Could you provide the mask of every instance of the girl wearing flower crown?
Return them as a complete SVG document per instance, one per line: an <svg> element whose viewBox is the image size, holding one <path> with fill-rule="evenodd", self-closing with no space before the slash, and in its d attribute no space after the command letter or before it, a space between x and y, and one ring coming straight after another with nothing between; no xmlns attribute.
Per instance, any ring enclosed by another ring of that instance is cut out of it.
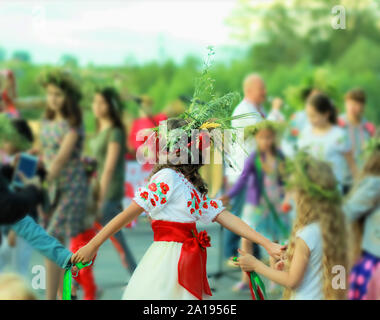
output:
<svg viewBox="0 0 380 320"><path fill-rule="evenodd" d="M376 268L380 268L380 132L368 142L366 149L366 154L364 166L360 176L343 207L345 213L349 222L353 222L353 231L359 230L362 235L360 240L354 238L354 245L360 244L360 258L354 261L355 265L352 269L350 276L350 282L349 299L356 300L366 299L370 280L375 272ZM357 250L350 250L356 253Z"/></svg>
<svg viewBox="0 0 380 320"><path fill-rule="evenodd" d="M284 299L310 300L331 299L346 299L345 286L332 280L337 276L334 272L337 265L346 268L346 237L344 216L341 209L340 198L340 193L337 189L337 183L330 167L327 163L315 159L303 153L298 153L290 169L291 175L288 182L294 195L297 213L293 228L287 253L287 260L271 260L271 268L254 257L241 250L241 255L234 264L239 266L246 272L254 271L275 282L285 287ZM342 278L345 283L345 273L343 268Z"/></svg>
<svg viewBox="0 0 380 320"><path fill-rule="evenodd" d="M276 147L276 141L279 130L282 126L272 121L265 120L255 125L246 127L245 130L245 137L255 135L257 148L250 155L245 162L244 168L239 178L233 187L229 190L227 194L221 197L224 206L233 198L247 185L246 198L246 203L243 209L242 220L259 232L273 241L279 241L287 238L289 230L289 217L283 213L281 204L284 198L283 184L280 175L281 168L284 163L284 157L281 151ZM241 281L236 284L232 290L236 291L249 287L249 279L246 273L243 272ZM241 244L241 248L247 252L253 252L253 243L242 237Z"/></svg>

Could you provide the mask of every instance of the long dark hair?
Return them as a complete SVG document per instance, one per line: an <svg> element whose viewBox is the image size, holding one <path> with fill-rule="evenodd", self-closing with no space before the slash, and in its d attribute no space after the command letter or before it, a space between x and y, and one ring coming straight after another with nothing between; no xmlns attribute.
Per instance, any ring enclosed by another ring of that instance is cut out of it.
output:
<svg viewBox="0 0 380 320"><path fill-rule="evenodd" d="M101 95L105 100L108 106L108 114L113 126L122 130L125 135L126 130L125 126L122 121L122 114L124 105L121 98L119 94L114 88L110 87L106 87L101 89L97 89L95 93ZM97 123L97 127L99 130L98 125L98 120Z"/></svg>
<svg viewBox="0 0 380 320"><path fill-rule="evenodd" d="M154 167L149 177L149 179L156 173L162 169L166 168L170 168L174 170L183 174L187 180L189 180L199 192L203 195L208 194L208 189L207 185L201 176L199 170L203 165L202 156L202 152L199 152L199 164L192 164L191 157L190 153L188 156L188 164L171 164L173 163L161 164L157 163ZM169 131L181 127L187 123L184 119L177 118L167 119L167 130ZM188 138L191 139L191 137Z"/></svg>
<svg viewBox="0 0 380 320"><path fill-rule="evenodd" d="M333 125L337 124L337 111L332 101L329 97L324 94L320 93L317 93L312 95L307 99L307 103L315 108L315 110L319 113L324 114L328 113L329 115L328 121Z"/></svg>
<svg viewBox="0 0 380 320"><path fill-rule="evenodd" d="M57 70L47 74L42 81L42 86L46 89L48 85L53 85L57 87L63 91L65 96L64 104L61 111L64 118L67 120L71 127L79 128L82 124L82 111L80 107L80 100L82 99L82 95L78 86L74 82L72 78L66 73L62 71ZM56 114L56 112L48 107L45 113L45 118L49 120L53 120Z"/></svg>

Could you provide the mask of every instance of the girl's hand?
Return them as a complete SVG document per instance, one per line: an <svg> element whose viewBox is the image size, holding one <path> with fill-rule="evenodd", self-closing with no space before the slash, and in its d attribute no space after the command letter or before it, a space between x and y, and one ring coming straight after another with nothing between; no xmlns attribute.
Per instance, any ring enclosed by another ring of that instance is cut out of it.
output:
<svg viewBox="0 0 380 320"><path fill-rule="evenodd" d="M237 261L233 261L233 263L235 266L239 266L242 270L243 271L247 272L254 271L260 261L254 257L254 256L247 253L244 250L238 249L239 254L240 252L240 256L241 257L237 258Z"/></svg>
<svg viewBox="0 0 380 320"><path fill-rule="evenodd" d="M221 200L223 205L224 206L228 206L230 199L228 195L224 195L222 196L217 200Z"/></svg>
<svg viewBox="0 0 380 320"><path fill-rule="evenodd" d="M88 244L79 249L72 257L72 263L76 264L80 262L81 262L84 264L90 262L94 257L96 255L97 249L89 243Z"/></svg>
<svg viewBox="0 0 380 320"><path fill-rule="evenodd" d="M281 260L284 254L287 247L286 245L281 245L276 243L270 242L270 244L264 248L266 249L266 250L270 256L277 260Z"/></svg>

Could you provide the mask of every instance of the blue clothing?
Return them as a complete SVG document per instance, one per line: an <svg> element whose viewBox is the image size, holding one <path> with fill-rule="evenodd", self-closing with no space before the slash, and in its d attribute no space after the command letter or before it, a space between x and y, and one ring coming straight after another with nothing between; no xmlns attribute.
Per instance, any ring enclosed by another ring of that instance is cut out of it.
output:
<svg viewBox="0 0 380 320"><path fill-rule="evenodd" d="M71 266L70 260L72 253L67 249L57 240L46 233L46 231L29 216L27 216L10 226L12 230L14 230L17 235L23 238L35 249L62 268L67 268Z"/></svg>
<svg viewBox="0 0 380 320"><path fill-rule="evenodd" d="M380 258L380 176L368 176L363 178L355 188L349 198L345 203L343 207L344 212L349 221L352 222L363 217L365 218L364 225L364 230L362 244L362 249L367 252L379 258Z"/></svg>

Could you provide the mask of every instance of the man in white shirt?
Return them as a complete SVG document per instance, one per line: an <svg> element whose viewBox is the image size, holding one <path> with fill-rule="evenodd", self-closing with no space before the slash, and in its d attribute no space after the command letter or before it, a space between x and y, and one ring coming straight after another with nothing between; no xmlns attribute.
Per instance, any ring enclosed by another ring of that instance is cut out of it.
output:
<svg viewBox="0 0 380 320"><path fill-rule="evenodd" d="M237 119L231 121L232 126L236 128L244 128L263 120L265 116L262 105L265 102L267 93L265 84L262 78L257 74L253 73L246 76L243 82L243 86L244 98L235 109L232 116L236 116L249 113L253 115L249 118ZM228 183L233 184L242 172L244 161L248 156L237 144L230 147L235 151L230 152L230 156L236 165L236 169L226 167L226 175L228 178ZM254 142L252 136L245 141L244 146L247 152L250 153L254 148Z"/></svg>
<svg viewBox="0 0 380 320"><path fill-rule="evenodd" d="M264 82L259 75L254 73L247 75L243 82L243 86L244 98L235 109L232 116L236 116L249 113L252 114L252 117L233 120L231 122L232 126L236 128L243 128L263 120L265 116L262 105L266 99L266 87ZM227 177L227 191L236 182L242 171L244 166L244 162L248 156L254 149L254 140L252 136L245 141L243 145L248 154L245 153L238 144L233 144L226 147L232 150L228 152L232 161L236 164L236 168L226 167L225 173ZM224 246L224 254L226 258L237 255L237 249L239 245L240 238L233 233L225 229ZM245 202L245 190L235 198L233 203L231 203L233 208L232 213L239 216ZM252 253L257 257L259 257L259 252L256 244L254 245L254 249Z"/></svg>

